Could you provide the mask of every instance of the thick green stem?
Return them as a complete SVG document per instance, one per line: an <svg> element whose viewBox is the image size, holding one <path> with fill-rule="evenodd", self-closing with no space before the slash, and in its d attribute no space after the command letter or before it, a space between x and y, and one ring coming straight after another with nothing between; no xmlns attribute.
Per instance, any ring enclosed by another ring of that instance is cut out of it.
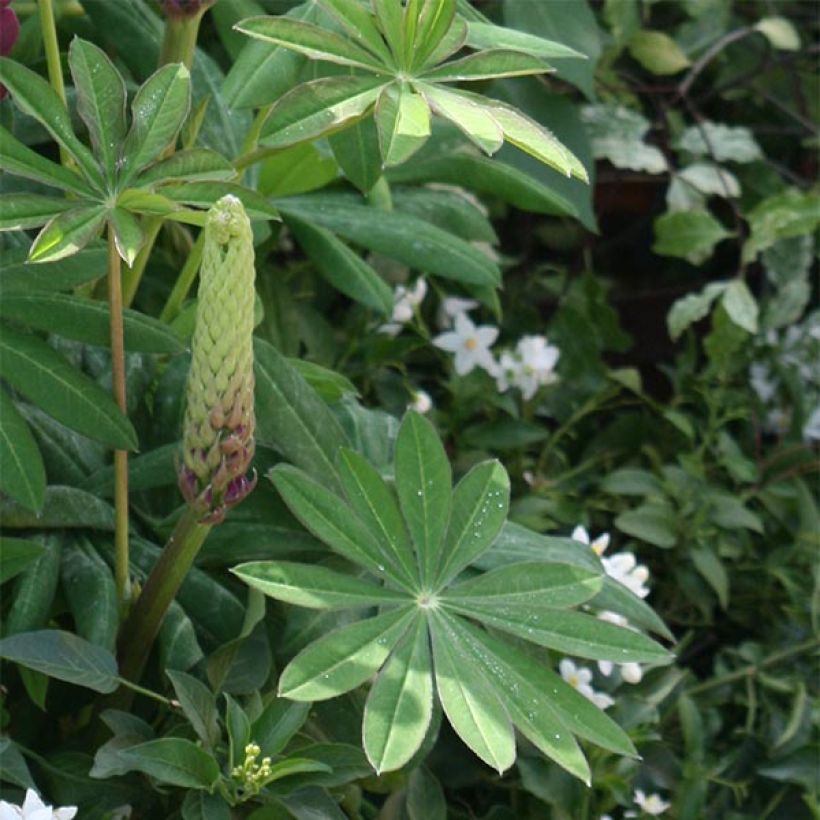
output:
<svg viewBox="0 0 820 820"><path fill-rule="evenodd" d="M52 0L39 0L39 8L41 29L50 83L65 105L66 99L64 81L62 71L59 46L57 36L55 18ZM60 154L61 162L65 167L73 164L70 156L61 145Z"/></svg>
<svg viewBox="0 0 820 820"><path fill-rule="evenodd" d="M169 323L178 315L194 281L201 262L204 239L204 232L201 232L191 250L185 264L179 275L172 291L160 315L162 321Z"/></svg>
<svg viewBox="0 0 820 820"><path fill-rule="evenodd" d="M152 571L123 628L119 639L120 675L132 681L138 680L167 611L192 565L212 526L199 523L197 514L190 508L186 508Z"/></svg>
<svg viewBox="0 0 820 820"><path fill-rule="evenodd" d="M768 656L756 664L750 664L728 673L696 685L686 690L686 695L695 695L740 680L754 676L763 669L777 664L789 658L820 647L820 638L815 637L789 648Z"/></svg>
<svg viewBox="0 0 820 820"><path fill-rule="evenodd" d="M121 261L115 242L113 229L109 224L108 233L108 290L110 317L110 331L112 366L112 389L115 401L122 412L127 415L122 293L121 284ZM128 488L128 455L127 450L114 450L115 532L115 581L120 604L123 609L129 597Z"/></svg>

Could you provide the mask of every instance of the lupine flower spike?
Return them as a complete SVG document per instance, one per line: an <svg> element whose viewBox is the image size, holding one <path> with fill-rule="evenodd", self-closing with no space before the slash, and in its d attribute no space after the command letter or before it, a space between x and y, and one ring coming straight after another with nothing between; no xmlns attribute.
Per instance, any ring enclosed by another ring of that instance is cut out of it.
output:
<svg viewBox="0 0 820 820"><path fill-rule="evenodd" d="M255 486L257 474L247 475L254 453L254 389L252 335L254 320L254 253L250 223L239 198L227 195L214 204L207 217L200 277L196 324L192 345L192 361L187 384L187 404L184 425L182 460L178 470L180 490L188 503L202 514L201 523L215 524L222 521L227 510L241 501Z"/></svg>

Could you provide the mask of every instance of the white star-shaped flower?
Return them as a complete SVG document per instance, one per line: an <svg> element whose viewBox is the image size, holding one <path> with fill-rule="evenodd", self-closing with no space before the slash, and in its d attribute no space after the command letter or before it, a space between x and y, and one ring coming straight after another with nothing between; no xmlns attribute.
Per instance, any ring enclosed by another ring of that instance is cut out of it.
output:
<svg viewBox="0 0 820 820"><path fill-rule="evenodd" d="M565 658L559 662L559 671L564 681L601 709L606 709L615 702L609 695L595 691L591 685L592 677L592 672L589 668L576 665L571 659Z"/></svg>
<svg viewBox="0 0 820 820"><path fill-rule="evenodd" d="M663 800L658 793L646 794L641 789L636 789L633 796L634 801L642 811L649 815L656 816L663 814L671 807L671 803Z"/></svg>
<svg viewBox="0 0 820 820"><path fill-rule="evenodd" d="M455 316L455 329L436 336L433 340L433 344L441 349L455 354L455 360L454 365L456 373L463 376L470 372L476 367L481 367L494 376L496 369L496 363L489 349L496 339L499 333L498 328L488 325L476 326L463 312Z"/></svg>
<svg viewBox="0 0 820 820"><path fill-rule="evenodd" d="M77 815L77 807L64 807L55 809L45 804L34 790L28 788L22 807L0 800L0 820L71 820Z"/></svg>
<svg viewBox="0 0 820 820"><path fill-rule="evenodd" d="M401 330L403 326L412 320L416 309L422 302L427 292L427 283L421 276L410 290L403 285L398 285L394 290L394 300L393 311L390 322L379 326L379 332L395 337Z"/></svg>

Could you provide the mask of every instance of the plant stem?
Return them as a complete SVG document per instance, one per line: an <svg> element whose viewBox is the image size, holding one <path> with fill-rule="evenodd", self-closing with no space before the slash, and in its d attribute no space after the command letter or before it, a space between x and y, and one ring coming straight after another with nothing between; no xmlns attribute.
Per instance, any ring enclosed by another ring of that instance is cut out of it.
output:
<svg viewBox="0 0 820 820"><path fill-rule="evenodd" d="M190 70L193 63L201 18L209 6L205 6L198 13L190 17L170 17L166 19L164 36L159 59L159 67L171 63L181 62ZM126 269L124 280L124 304L129 307L135 296L163 222L162 217L147 217L144 222L145 241L132 267ZM171 144L162 154L162 158L166 158L175 152L175 144Z"/></svg>
<svg viewBox="0 0 820 820"><path fill-rule="evenodd" d="M160 315L162 321L169 323L178 315L194 281L200 265L204 241L204 233L200 232L199 236L194 244Z"/></svg>
<svg viewBox="0 0 820 820"><path fill-rule="evenodd" d="M393 208L392 197L389 184L383 175L375 183L370 191L367 195L367 199L370 205L374 208L390 212Z"/></svg>
<svg viewBox="0 0 820 820"><path fill-rule="evenodd" d="M815 637L787 649L772 654L755 664L750 664L728 673L696 685L686 690L687 695L700 694L711 689L719 687L747 677L753 676L763 669L781 662L786 659L820 647L820 637Z"/></svg>
<svg viewBox="0 0 820 820"><path fill-rule="evenodd" d="M59 45L57 36L54 12L52 0L39 0L40 22L50 84L65 105L66 96L61 64ZM68 167L73 163L70 156L61 145L60 152L61 164Z"/></svg>
<svg viewBox="0 0 820 820"><path fill-rule="evenodd" d="M113 227L108 226L108 287L112 368L112 391L116 402L123 414L127 415L124 342L123 335L123 314L121 280L121 260L115 244ZM128 455L127 450L114 450L115 538L115 581L120 606L124 608L129 596L128 491Z"/></svg>
<svg viewBox="0 0 820 820"><path fill-rule="evenodd" d="M211 528L210 524L200 524L196 513L190 508L186 508L153 569L122 630L119 641L120 675L133 681L139 678L166 613Z"/></svg>

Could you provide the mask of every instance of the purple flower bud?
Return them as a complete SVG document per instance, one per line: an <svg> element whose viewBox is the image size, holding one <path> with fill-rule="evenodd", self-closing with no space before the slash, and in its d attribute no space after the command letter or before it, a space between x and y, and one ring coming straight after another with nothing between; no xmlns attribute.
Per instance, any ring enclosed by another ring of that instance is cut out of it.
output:
<svg viewBox="0 0 820 820"><path fill-rule="evenodd" d="M0 56L6 56L11 53L17 41L20 30L20 26L18 18L14 10L8 7L11 0L0 0ZM7 89L0 83L0 101L7 96Z"/></svg>

